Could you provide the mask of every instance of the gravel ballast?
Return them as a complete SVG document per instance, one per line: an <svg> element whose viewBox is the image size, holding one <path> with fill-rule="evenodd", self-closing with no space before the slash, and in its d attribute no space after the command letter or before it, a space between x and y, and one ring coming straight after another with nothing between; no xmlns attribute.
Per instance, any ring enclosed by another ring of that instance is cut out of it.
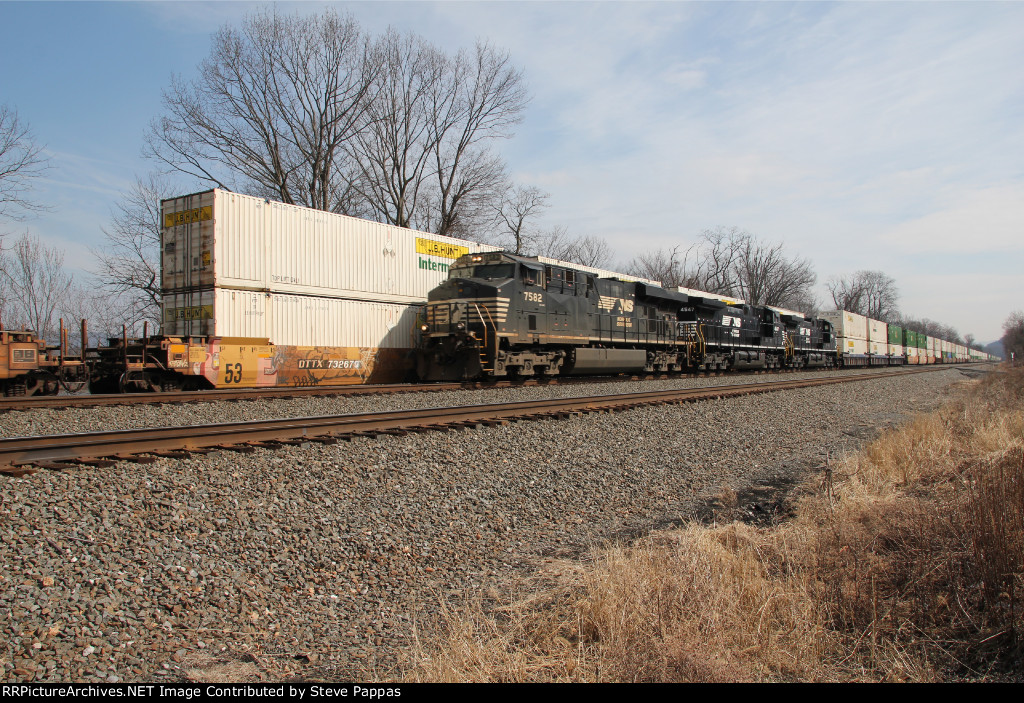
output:
<svg viewBox="0 0 1024 703"><path fill-rule="evenodd" d="M272 418L285 418L401 410L532 400L545 398L621 394L665 389L703 387L740 383L757 383L821 377L846 377L879 371L854 369L841 371L817 371L782 374L753 374L687 378L656 381L631 381L531 386L496 389L401 393L366 396L329 396L190 403L181 405L161 404L11 411L0 415L0 437L14 437L242 421Z"/></svg>
<svg viewBox="0 0 1024 703"><path fill-rule="evenodd" d="M911 409L931 410L964 374L954 369L835 386L486 428L239 453L219 452L183 459L0 478L0 628L0 677L7 681L122 681L214 678L212 668L189 674L196 662L236 660L236 677L388 675L411 640L414 623L428 621L443 602L514 583L547 559L578 556L609 540L692 518L717 493L796 478L822 463L826 452L846 453ZM281 417L442 405L437 393L374 398L286 400L183 406L10 413L2 419L4 435L111 429L147 417L140 426L244 419L234 413ZM489 402L488 392L517 401L548 394L588 395L623 392L608 385L597 391L574 385L459 394L458 404ZM656 383L718 385L733 379L711 378Z"/></svg>

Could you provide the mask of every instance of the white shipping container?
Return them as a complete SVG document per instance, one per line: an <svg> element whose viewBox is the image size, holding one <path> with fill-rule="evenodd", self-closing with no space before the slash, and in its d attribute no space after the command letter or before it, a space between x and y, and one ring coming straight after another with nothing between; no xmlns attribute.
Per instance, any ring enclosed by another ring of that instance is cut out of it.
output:
<svg viewBox="0 0 1024 703"><path fill-rule="evenodd" d="M829 322L833 325L836 336L853 339L868 340L867 318L858 314L839 310L835 311L828 311L820 313L820 318Z"/></svg>
<svg viewBox="0 0 1024 703"><path fill-rule="evenodd" d="M904 356L904 348L902 345L890 344L888 346L888 354L891 356L901 357Z"/></svg>
<svg viewBox="0 0 1024 703"><path fill-rule="evenodd" d="M498 250L494 247L322 211L274 202L217 189L162 201L162 285L166 293L218 288L396 303L422 303L428 292L446 278L449 264L464 253Z"/></svg>
<svg viewBox="0 0 1024 703"><path fill-rule="evenodd" d="M837 341L837 346L838 350L841 354L854 355L866 355L868 352L868 342L863 339L856 339L844 337L839 337Z"/></svg>
<svg viewBox="0 0 1024 703"><path fill-rule="evenodd" d="M165 296L165 329L177 329L175 336L199 336L266 339L277 345L379 348L413 348L417 317L422 309L421 305L370 302L361 300L281 294L219 288L198 294L202 317L193 317L197 294L185 293Z"/></svg>
<svg viewBox="0 0 1024 703"><path fill-rule="evenodd" d="M870 354L880 356L886 356L888 346L886 342L871 340L873 341L868 341L868 349Z"/></svg>
<svg viewBox="0 0 1024 703"><path fill-rule="evenodd" d="M916 347L912 347L908 346L906 349L906 354L908 358L914 358L918 357L920 351Z"/></svg>
<svg viewBox="0 0 1024 703"><path fill-rule="evenodd" d="M872 342L879 342L884 344L888 344L888 327L887 323L867 318L868 334L867 339Z"/></svg>

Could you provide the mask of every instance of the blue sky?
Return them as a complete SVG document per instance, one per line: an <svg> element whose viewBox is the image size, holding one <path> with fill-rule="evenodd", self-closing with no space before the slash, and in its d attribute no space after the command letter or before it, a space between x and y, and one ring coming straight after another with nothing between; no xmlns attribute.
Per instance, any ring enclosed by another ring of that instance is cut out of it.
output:
<svg viewBox="0 0 1024 703"><path fill-rule="evenodd" d="M525 72L533 99L515 137L499 146L517 180L551 192L545 224L607 238L623 262L642 249L691 243L704 228L739 226L813 260L821 279L862 269L881 269L898 280L904 312L945 322L986 342L998 337L1008 313L1024 304L1024 3L608 2L376 2L343 4L369 32L412 30L453 51L484 38L507 50ZM175 72L188 79L209 50L211 33L225 22L236 22L259 4L238 2L116 3L0 2L0 102L15 107L50 153L54 166L34 195L53 209L21 225L0 224L8 233L29 230L66 249L68 264L86 269L119 194L151 167L139 155L145 126L161 112L161 93ZM322 3L278 3L283 9L315 13Z"/></svg>

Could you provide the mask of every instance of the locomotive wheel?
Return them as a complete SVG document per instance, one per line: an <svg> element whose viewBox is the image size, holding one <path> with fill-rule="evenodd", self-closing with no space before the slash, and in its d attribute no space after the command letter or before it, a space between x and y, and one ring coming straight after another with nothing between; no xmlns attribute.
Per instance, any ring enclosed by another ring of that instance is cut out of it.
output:
<svg viewBox="0 0 1024 703"><path fill-rule="evenodd" d="M183 388L182 380L169 377L165 377L161 381L159 392L174 392L181 391Z"/></svg>
<svg viewBox="0 0 1024 703"><path fill-rule="evenodd" d="M6 397L19 397L27 395L27 385L23 382L8 382L3 387L3 395Z"/></svg>

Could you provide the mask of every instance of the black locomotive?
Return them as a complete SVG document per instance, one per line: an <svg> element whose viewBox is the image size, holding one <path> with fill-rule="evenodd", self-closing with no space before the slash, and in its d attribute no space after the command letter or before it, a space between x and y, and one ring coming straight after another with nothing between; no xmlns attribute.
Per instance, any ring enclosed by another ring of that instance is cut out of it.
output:
<svg viewBox="0 0 1024 703"><path fill-rule="evenodd" d="M648 282L601 278L596 272L549 260L495 252L463 255L449 268L449 279L429 293L418 352L417 371L422 381L457 380L492 377L541 376L633 372L678 372L703 370L792 368L836 365L836 346L831 323L775 308L736 304L711 296L668 290Z"/></svg>

